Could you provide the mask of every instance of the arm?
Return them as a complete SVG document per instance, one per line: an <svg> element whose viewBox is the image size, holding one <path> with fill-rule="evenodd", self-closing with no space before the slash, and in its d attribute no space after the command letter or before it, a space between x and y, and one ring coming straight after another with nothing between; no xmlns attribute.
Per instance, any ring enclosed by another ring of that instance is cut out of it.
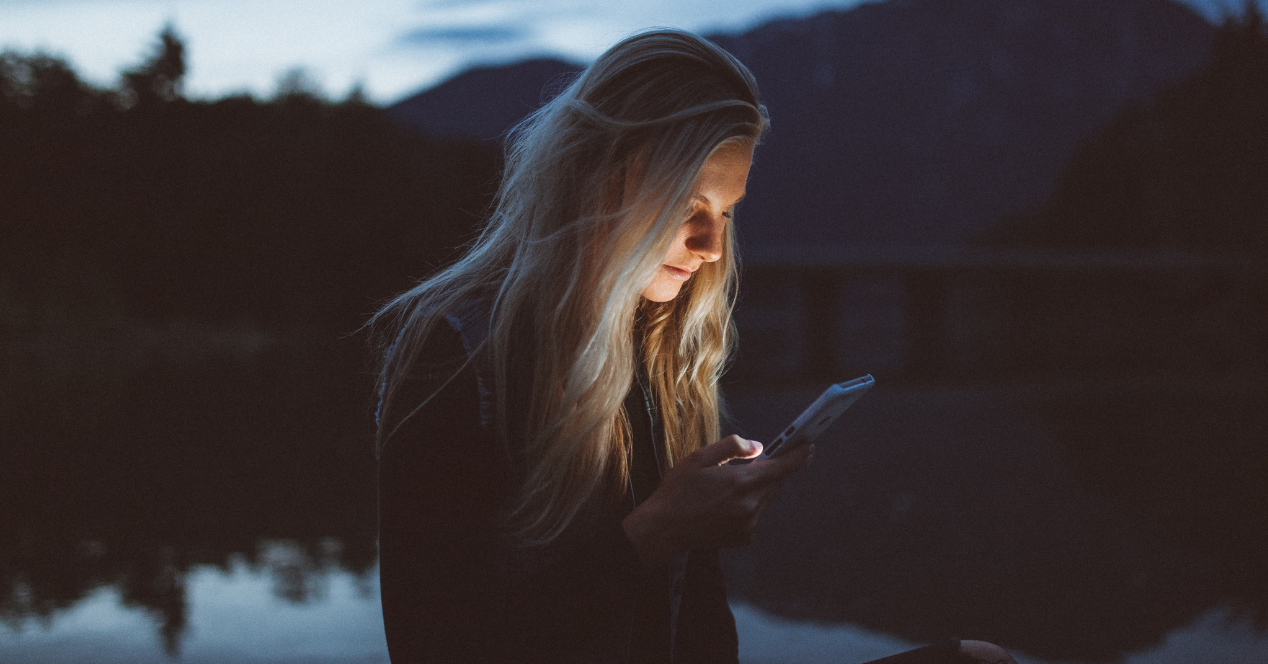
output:
<svg viewBox="0 0 1268 664"><path fill-rule="evenodd" d="M680 552L694 549L749 545L760 511L774 496L784 481L807 463L814 449L813 445L800 447L774 458L761 458L740 466L727 463L735 459L755 459L762 451L762 444L733 435L694 451L672 467L651 496L623 519L621 526L648 566L663 564Z"/></svg>
<svg viewBox="0 0 1268 664"><path fill-rule="evenodd" d="M393 663L497 659L497 646L486 637L503 619L488 582L487 558L492 536L492 517L500 497L499 480L505 471L480 436L477 393L473 374L464 371L386 440L380 461L380 571L385 629ZM431 393L458 367L463 354L456 335L438 335L435 344L430 339L416 376L402 389L395 411L407 411Z"/></svg>
<svg viewBox="0 0 1268 664"><path fill-rule="evenodd" d="M616 517L582 520L547 548L525 550L499 538L494 526L497 513L510 496L511 472L504 453L485 434L479 423L478 394L473 373L462 373L386 441L380 463L380 569L385 627L393 664L417 662L530 661L624 661L641 569L637 552L625 537ZM428 343L415 390L406 390L399 404L421 402L466 356L452 330L441 330ZM432 363L436 370L428 371L428 358L458 358L451 362ZM396 406L397 412L413 407Z"/></svg>
<svg viewBox="0 0 1268 664"><path fill-rule="evenodd" d="M735 622L728 603L717 549L696 549L689 552L675 646L675 661L698 663L721 663L734 664L738 658L738 646Z"/></svg>
<svg viewBox="0 0 1268 664"><path fill-rule="evenodd" d="M622 525L646 562L659 563L684 550L690 550L678 618L678 631L673 645L679 661L704 662L736 662L737 641L734 621L727 600L715 546L748 545L760 511L787 478L808 461L814 446L796 449L775 459L764 458L745 465L727 465L728 460L754 457L761 453L761 445L733 435L711 445L698 449L673 467L649 498L625 518Z"/></svg>

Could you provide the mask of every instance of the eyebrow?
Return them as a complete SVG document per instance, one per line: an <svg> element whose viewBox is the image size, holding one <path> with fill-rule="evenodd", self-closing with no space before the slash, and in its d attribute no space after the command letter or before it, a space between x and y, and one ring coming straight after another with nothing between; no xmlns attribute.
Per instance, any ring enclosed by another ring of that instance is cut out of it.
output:
<svg viewBox="0 0 1268 664"><path fill-rule="evenodd" d="M698 193L694 195L693 200L699 200L703 202L707 205L711 204L711 200L702 194ZM746 191L743 195L732 204L732 206L737 205L746 198L747 193Z"/></svg>

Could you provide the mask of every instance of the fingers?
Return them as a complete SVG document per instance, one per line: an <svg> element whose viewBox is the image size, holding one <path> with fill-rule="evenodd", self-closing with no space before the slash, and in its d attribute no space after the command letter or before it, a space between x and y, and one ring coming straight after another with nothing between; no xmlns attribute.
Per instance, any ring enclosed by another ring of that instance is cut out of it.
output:
<svg viewBox="0 0 1268 664"><path fill-rule="evenodd" d="M761 454L763 447L761 443L744 439L734 434L697 450L688 456L686 460L700 467L716 466L724 463L732 459L747 459L756 457Z"/></svg>
<svg viewBox="0 0 1268 664"><path fill-rule="evenodd" d="M762 444L735 436L728 437L697 450L677 464L657 490L672 506L665 513L677 516L686 526L675 529L684 545L698 546L739 546L751 542L758 517L786 479L805 465L813 449L808 445L790 449L774 458L761 457ZM747 465L726 465L732 459L756 459Z"/></svg>
<svg viewBox="0 0 1268 664"><path fill-rule="evenodd" d="M762 457L745 467L753 475L753 479L758 482L781 481L806 465L812 455L814 445L805 445L783 452L775 457Z"/></svg>

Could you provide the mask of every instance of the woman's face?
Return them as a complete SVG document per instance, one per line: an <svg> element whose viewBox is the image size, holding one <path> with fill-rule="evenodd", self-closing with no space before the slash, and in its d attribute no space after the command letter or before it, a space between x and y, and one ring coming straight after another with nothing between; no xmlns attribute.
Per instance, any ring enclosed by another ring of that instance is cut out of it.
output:
<svg viewBox="0 0 1268 664"><path fill-rule="evenodd" d="M753 153L752 144L724 144L704 164L694 189L690 211L671 244L660 268L642 292L644 298L657 302L666 302L676 297L683 286L703 263L717 261L722 257L724 230L730 221L732 208L743 198Z"/></svg>

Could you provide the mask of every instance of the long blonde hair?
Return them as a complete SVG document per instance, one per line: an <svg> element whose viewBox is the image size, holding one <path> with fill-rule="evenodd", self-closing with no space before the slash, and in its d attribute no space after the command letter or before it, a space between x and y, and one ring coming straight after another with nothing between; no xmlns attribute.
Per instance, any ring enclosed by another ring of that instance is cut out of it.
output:
<svg viewBox="0 0 1268 664"><path fill-rule="evenodd" d="M517 495L505 512L506 530L521 542L541 544L557 538L600 487L623 490L629 471L630 436L622 402L633 382L636 357L642 357L663 425L669 464L719 437L720 403L717 384L733 345L732 311L737 267L731 223L725 227L721 260L703 264L673 301L647 302L639 295L655 274L689 209L696 180L706 160L724 143L756 144L769 124L751 73L731 55L700 37L682 31L658 30L629 37L603 54L560 94L513 129L508 137L505 171L486 229L459 261L389 302L373 319L384 358L381 370L382 407L378 436L380 450L419 404L394 404L394 397L425 339L446 314L476 299L490 303L488 340L471 354L492 379L495 433L505 444L513 432L524 443ZM509 363L526 339L534 350L527 407L523 421L508 421ZM636 314L643 319L641 354L634 347Z"/></svg>

